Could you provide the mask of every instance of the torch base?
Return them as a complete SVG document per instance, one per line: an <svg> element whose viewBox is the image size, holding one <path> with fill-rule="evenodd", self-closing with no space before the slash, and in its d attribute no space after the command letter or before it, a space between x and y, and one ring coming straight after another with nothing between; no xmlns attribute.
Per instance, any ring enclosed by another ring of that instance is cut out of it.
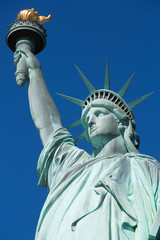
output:
<svg viewBox="0 0 160 240"><path fill-rule="evenodd" d="M20 20L22 21L17 21L12 24L9 29L7 34L6 39L7 44L12 51L15 52L17 42L21 40L28 40L32 42L34 44L35 48L33 52L34 54L38 54L40 52L45 48L46 44L46 30L40 25L36 22L35 22L28 20Z"/></svg>

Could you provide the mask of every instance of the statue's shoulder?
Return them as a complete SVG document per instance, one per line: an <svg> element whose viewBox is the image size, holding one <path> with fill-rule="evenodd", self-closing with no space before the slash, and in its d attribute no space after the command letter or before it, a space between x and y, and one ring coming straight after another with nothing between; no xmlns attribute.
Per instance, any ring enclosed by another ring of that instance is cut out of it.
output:
<svg viewBox="0 0 160 240"><path fill-rule="evenodd" d="M126 155L130 158L132 158L138 162L141 162L143 165L143 163L146 164L153 165L158 168L160 169L160 162L159 162L154 158L151 156L143 154L129 153Z"/></svg>

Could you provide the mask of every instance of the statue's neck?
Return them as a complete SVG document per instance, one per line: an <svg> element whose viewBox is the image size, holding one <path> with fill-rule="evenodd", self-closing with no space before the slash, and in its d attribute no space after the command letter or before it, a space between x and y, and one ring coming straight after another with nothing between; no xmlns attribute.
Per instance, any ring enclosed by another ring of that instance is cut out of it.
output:
<svg viewBox="0 0 160 240"><path fill-rule="evenodd" d="M105 145L105 143L101 145L102 146L98 148L94 148L92 154L94 157L110 155L115 154L124 154L128 152L123 139L121 135L118 136L112 139L108 142Z"/></svg>

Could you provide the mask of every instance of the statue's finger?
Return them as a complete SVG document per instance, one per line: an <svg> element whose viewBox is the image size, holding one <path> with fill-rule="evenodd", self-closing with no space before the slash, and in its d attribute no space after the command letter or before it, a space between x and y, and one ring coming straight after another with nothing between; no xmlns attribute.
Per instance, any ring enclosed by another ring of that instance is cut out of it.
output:
<svg viewBox="0 0 160 240"><path fill-rule="evenodd" d="M18 55L14 55L14 61L19 61L19 59L23 56L20 54Z"/></svg>
<svg viewBox="0 0 160 240"><path fill-rule="evenodd" d="M19 54L20 52L21 51L17 50L13 53L15 54Z"/></svg>
<svg viewBox="0 0 160 240"><path fill-rule="evenodd" d="M20 57L21 55L22 54L18 52L17 54L15 51L14 56L14 58Z"/></svg>
<svg viewBox="0 0 160 240"><path fill-rule="evenodd" d="M14 56L14 64L16 65L19 61L22 56L21 55L21 54Z"/></svg>
<svg viewBox="0 0 160 240"><path fill-rule="evenodd" d="M28 56L26 52L22 50L19 50L19 52L23 54L28 58Z"/></svg>

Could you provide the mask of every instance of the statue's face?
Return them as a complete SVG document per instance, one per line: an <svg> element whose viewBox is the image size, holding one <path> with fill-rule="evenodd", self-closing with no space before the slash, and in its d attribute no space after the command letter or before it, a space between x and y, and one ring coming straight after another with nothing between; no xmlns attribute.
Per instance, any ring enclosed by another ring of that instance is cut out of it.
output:
<svg viewBox="0 0 160 240"><path fill-rule="evenodd" d="M98 107L94 106L96 107L91 107L86 116L85 121L85 125L87 128L87 133L89 138L91 142L95 147L102 144L102 142L104 143L106 139L106 141L119 135L120 133L118 127L118 121L115 115L105 108L103 107Z"/></svg>

